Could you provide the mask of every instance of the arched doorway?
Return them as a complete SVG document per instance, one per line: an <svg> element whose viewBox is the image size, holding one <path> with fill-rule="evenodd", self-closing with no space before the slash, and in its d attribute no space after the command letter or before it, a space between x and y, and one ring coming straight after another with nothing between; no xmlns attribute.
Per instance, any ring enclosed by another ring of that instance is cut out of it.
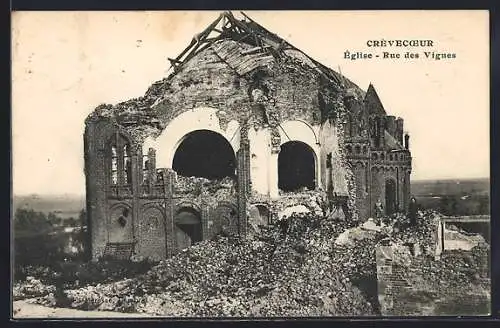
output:
<svg viewBox="0 0 500 328"><path fill-rule="evenodd" d="M202 230L201 217L199 212L192 208L184 207L179 210L176 215L175 220L177 247L179 250L184 249L202 240Z"/></svg>
<svg viewBox="0 0 500 328"><path fill-rule="evenodd" d="M385 203L386 213L388 215L390 215L396 212L397 208L396 200L396 185L394 180L392 179L387 179L385 185L385 199L386 205Z"/></svg>
<svg viewBox="0 0 500 328"><path fill-rule="evenodd" d="M226 177L232 177L235 175L236 163L235 155L232 147L228 141L220 134L209 130L196 130L187 134L176 149L173 159L172 167L179 175L188 176L203 177L209 179L220 179Z"/></svg>
<svg viewBox="0 0 500 328"><path fill-rule="evenodd" d="M281 145L281 149L278 158L278 188L287 192L292 191L296 191L304 187L314 191L316 184L315 178L316 172L316 168L315 157L313 149L305 143L298 141L290 141Z"/></svg>

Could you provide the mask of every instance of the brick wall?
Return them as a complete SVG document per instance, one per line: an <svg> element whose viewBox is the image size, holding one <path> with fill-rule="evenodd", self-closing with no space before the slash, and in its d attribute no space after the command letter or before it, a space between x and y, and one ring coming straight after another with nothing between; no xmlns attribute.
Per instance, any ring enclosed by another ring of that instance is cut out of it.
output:
<svg viewBox="0 0 500 328"><path fill-rule="evenodd" d="M103 120L96 122L89 122L86 126L84 138L86 147L85 152L86 195L87 203L87 211L89 219L89 230L91 240L92 258L97 258L101 256L104 250L108 237L107 225L108 211L108 206L106 195L107 178L105 173L106 161L106 153L105 141L114 133L115 129L113 123L109 120Z"/></svg>
<svg viewBox="0 0 500 328"><path fill-rule="evenodd" d="M86 123L85 140L85 168L87 180L87 210L89 214L93 258L99 257L113 232L108 220L113 202L127 202L132 211L133 236L139 239L137 249L140 254L163 254L157 243L165 239L167 256L176 251L174 218L175 208L172 199L174 191L160 193L147 198L147 202L142 196L142 161L142 144L145 137L157 137L179 114L196 109L215 108L221 129L225 132L229 121L236 120L240 128L240 145L238 158L239 196L227 200L237 205L239 223L238 230L244 236L246 227L246 208L250 191L250 180L268 179L275 173L269 173L270 167L259 167L256 174L250 172L256 161L251 162L252 146L260 145L271 151L273 141L267 137L257 142L248 141L241 133L254 135L246 129L247 123L251 126L269 130L271 136L280 130L278 125L287 121L300 120L317 130L319 142L317 153L320 185L326 189L331 184L334 192L344 197L349 194L346 178L350 174L350 170L340 157L342 137L334 122L326 119L326 112L337 111L342 107L338 102L339 91L337 86L325 80L316 70L293 60L270 63L265 67L241 76L223 60L212 48L208 47L183 65L176 74L155 84L148 92L147 109L141 108L131 100L115 107L106 105L93 113ZM134 150L131 156L133 181L130 192L127 196L109 197L106 176L107 168L105 143L117 130L128 137ZM357 203L362 216L368 217L379 195L384 202L384 179L391 177L398 180L398 186L403 186L401 175L389 167L372 172L367 163L369 156L353 166L357 187ZM204 238L208 238L218 227L214 216L219 212L210 199L203 206L202 221ZM265 91L267 99L258 103L250 96L254 87ZM363 103L360 97L351 107L357 116L366 118L362 111ZM144 225L155 231L156 241L144 241ZM259 184L259 190L265 191L274 196L278 195L277 186L267 186ZM161 223L151 225L144 216L144 212L153 217L164 215ZM398 187L398 197L407 199L409 192L409 187ZM257 154L265 165L264 158L277 159L277 154ZM326 170L326 160L332 158L331 171ZM148 201L157 204L147 210ZM264 126L266 115L270 124ZM402 170L406 170L406 164L401 163ZM158 159L166 155L158 154ZM325 93L327 87L332 90Z"/></svg>
<svg viewBox="0 0 500 328"><path fill-rule="evenodd" d="M151 204L151 203L142 208L141 218L138 223L137 242L136 251L138 255L151 259L160 260L166 257L166 236L165 215L163 207L159 206L161 204Z"/></svg>
<svg viewBox="0 0 500 328"><path fill-rule="evenodd" d="M324 190L331 190L341 196L348 196L348 190L346 178L349 169L342 161L340 152L341 150L339 131L332 122L326 121L321 125L319 133L320 151L319 165L321 168L321 175L320 179ZM327 161L329 157L331 153L331 168L327 168Z"/></svg>
<svg viewBox="0 0 500 328"><path fill-rule="evenodd" d="M425 258L418 254L412 254L408 246L401 245L385 239L376 246L377 281L378 289L378 299L382 316L429 316L452 315L488 315L490 298L488 289L475 287L467 284L463 285L456 285L440 290L430 285L429 279L433 279L432 283L456 283L452 281L446 281L447 277L430 276L426 271L433 261L440 261L431 257ZM475 282L481 285L489 285L489 279L485 277L482 282Z"/></svg>
<svg viewBox="0 0 500 328"><path fill-rule="evenodd" d="M387 209L386 202L386 181L390 179L396 183L396 201L401 210L407 210L410 197L410 174L408 171L408 166L404 165L398 166L393 166L376 164L371 167L372 178L371 183L371 202L370 206L371 210L371 215L374 215L374 207L379 199L382 203L385 209Z"/></svg>

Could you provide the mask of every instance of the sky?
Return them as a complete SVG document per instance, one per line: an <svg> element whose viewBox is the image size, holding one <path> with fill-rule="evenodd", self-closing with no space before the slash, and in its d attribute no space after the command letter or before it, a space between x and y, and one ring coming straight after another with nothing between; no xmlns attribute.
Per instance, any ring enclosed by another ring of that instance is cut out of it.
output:
<svg viewBox="0 0 500 328"><path fill-rule="evenodd" d="M488 11L392 11L364 12L246 11L251 18L325 65L339 71L365 90L371 82L375 87L388 114L404 117L406 131L411 135L410 143L413 159L412 179L470 178L489 177L489 24ZM168 75L168 58L174 58L188 45L195 34L204 30L220 13L215 11L167 12L14 12L12 18L12 118L13 194L84 194L83 147L84 118L100 103L115 103L143 95L151 83ZM456 53L456 58L444 60L425 59L423 53L430 48L369 48L367 40L383 40L409 39L433 40L435 53ZM418 52L420 59L388 59L376 58L361 60L344 59L345 50L382 55L383 50L393 53Z"/></svg>

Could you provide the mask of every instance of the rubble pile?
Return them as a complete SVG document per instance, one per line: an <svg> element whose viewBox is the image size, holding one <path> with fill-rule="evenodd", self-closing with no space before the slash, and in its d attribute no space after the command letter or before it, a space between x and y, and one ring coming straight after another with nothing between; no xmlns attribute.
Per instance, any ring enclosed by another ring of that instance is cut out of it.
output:
<svg viewBox="0 0 500 328"><path fill-rule="evenodd" d="M438 213L429 209L428 211L420 211L417 213L416 226L410 226L408 218L400 214L393 215L392 217L382 218L381 223L387 227L389 227L387 231L388 235L394 240L402 243L417 244L425 251L430 252L434 249L436 242L436 238L438 219Z"/></svg>
<svg viewBox="0 0 500 328"><path fill-rule="evenodd" d="M332 241L343 230L332 220L318 216L301 214L285 218L276 225L263 229L258 239L246 240L218 237L214 240L204 241L161 263L145 274L116 283L91 286L66 292L71 307L88 310L92 309L128 312L143 312L154 315L181 316L319 316L365 315L376 314L374 302L368 300L365 293L351 282L359 278L358 266L366 267L374 259L359 256L368 246L364 243L359 243L353 247L337 248ZM38 301L49 305L51 300L47 297Z"/></svg>
<svg viewBox="0 0 500 328"><path fill-rule="evenodd" d="M405 219L389 226L386 233L394 243L392 250L393 258L392 272L400 272L398 275L409 284L410 288L392 292L393 297L399 301L398 311L392 314L397 315L461 315L487 313L490 302L489 254L489 244L480 242L469 250L446 250L438 257L436 252L439 215L431 210L418 213L417 226L409 226ZM404 300L404 306L400 300Z"/></svg>
<svg viewBox="0 0 500 328"><path fill-rule="evenodd" d="M31 276L28 276L25 281L16 283L13 286L13 299L16 300L33 297L37 297L45 295L52 293L56 290L55 286L51 285L47 285L43 283L39 280Z"/></svg>
<svg viewBox="0 0 500 328"><path fill-rule="evenodd" d="M403 312L396 312L395 315L478 315L490 313L491 297L491 281L489 277L489 268L488 257L489 247L483 245L474 247L471 251L448 251L443 253L440 260L431 255L426 255L415 257L408 254L395 256L399 261L399 266L393 266L392 270L401 272L401 276L412 288L400 290L396 294L393 290L393 297L406 302Z"/></svg>
<svg viewBox="0 0 500 328"><path fill-rule="evenodd" d="M212 180L201 177L186 177L178 175L176 181L175 188L175 192L180 195L187 196L194 201L200 202L202 201L214 207L219 203L217 202L233 200L236 196L236 183L234 179L230 177L226 177L222 179L218 179Z"/></svg>
<svg viewBox="0 0 500 328"><path fill-rule="evenodd" d="M422 266L422 273L430 289L440 292L447 293L450 288L468 288L470 287L489 290L490 286L489 275L489 246L486 244L482 244L475 247L470 251L448 251L443 253L440 260L436 261L432 261L425 257L419 258L415 260L414 264Z"/></svg>
<svg viewBox="0 0 500 328"><path fill-rule="evenodd" d="M351 228L349 223L332 215L326 217L310 213L294 213L279 220L275 224L264 227L251 239L243 239L220 236L199 243L160 263L147 272L121 281L65 291L69 306L77 309L128 312L140 312L152 315L179 317L214 317L223 316L246 317L301 316L350 316L379 314L377 295L377 277L375 255L376 243L385 238L397 239L402 243L425 239L434 224L435 212L420 212L417 227L406 226L402 223L383 224L392 220L388 217L377 220L371 219L357 227ZM488 284L484 277L487 272L484 254L488 248L475 247L472 252L451 252L444 254L440 262L429 256L412 257L413 264L422 269L417 278L425 285L431 286L435 293L444 295L450 286L479 286L483 288ZM55 304L50 295L35 301L47 305Z"/></svg>
<svg viewBox="0 0 500 328"><path fill-rule="evenodd" d="M446 240L444 248L448 250L470 250L475 247L479 245L487 243L484 237L479 234L466 232L451 224L447 224L444 233L444 239Z"/></svg>
<svg viewBox="0 0 500 328"><path fill-rule="evenodd" d="M297 192L284 192L280 190L280 195L281 197L277 200L272 201L273 210L277 213L284 212L278 217L282 217L284 215L288 216L289 214L286 213L286 209L294 207L302 206L308 209L314 215L320 216L324 214L322 206L325 203L326 197L323 192L316 190L309 190L305 189Z"/></svg>
<svg viewBox="0 0 500 328"><path fill-rule="evenodd" d="M57 288L66 289L82 287L96 284L97 283L109 283L122 280L124 277L140 275L148 271L154 264L146 260L133 262L112 260L110 261L103 259L97 262L85 262L75 261L61 262L54 263L49 267L41 267L29 266L24 269L29 275L16 280L13 286L15 300L45 296L55 292ZM43 304L48 305L52 303L51 302Z"/></svg>

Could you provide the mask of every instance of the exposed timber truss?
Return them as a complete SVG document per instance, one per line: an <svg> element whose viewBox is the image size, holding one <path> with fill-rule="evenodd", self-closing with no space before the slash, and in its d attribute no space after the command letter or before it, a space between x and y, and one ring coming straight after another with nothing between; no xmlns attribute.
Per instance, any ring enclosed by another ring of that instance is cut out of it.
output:
<svg viewBox="0 0 500 328"><path fill-rule="evenodd" d="M245 54L258 53L271 55L278 59L286 56L285 52L288 50L294 50L299 52L313 63L317 71L319 72L329 80L340 86L344 86L345 81L343 77L312 58L286 41L257 23L244 13L240 12L244 19L240 20L235 17L230 11L225 11L203 31L195 35L188 46L174 59L168 58L175 74L181 67L184 63L219 40L226 39L231 39L239 42L243 42L253 46L253 48L247 50Z"/></svg>

